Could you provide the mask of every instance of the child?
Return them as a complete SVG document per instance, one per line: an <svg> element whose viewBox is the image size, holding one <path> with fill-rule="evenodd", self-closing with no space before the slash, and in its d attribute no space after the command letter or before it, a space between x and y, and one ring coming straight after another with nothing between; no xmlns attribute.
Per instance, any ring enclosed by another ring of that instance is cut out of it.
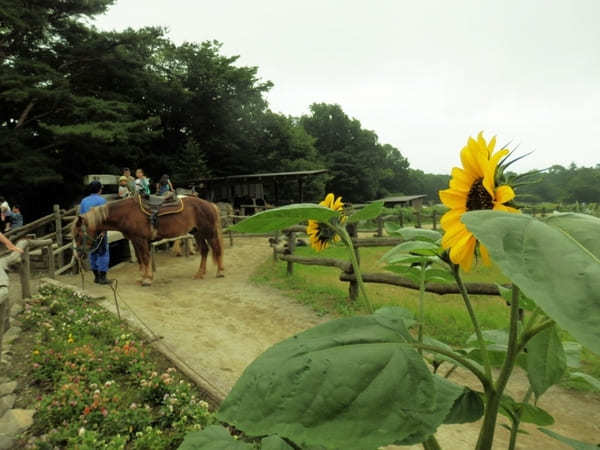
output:
<svg viewBox="0 0 600 450"><path fill-rule="evenodd" d="M137 169L136 172L136 181L135 179L137 193L145 196L150 195L150 184L148 178L145 177L142 169Z"/></svg>
<svg viewBox="0 0 600 450"><path fill-rule="evenodd" d="M157 185L157 195L163 195L169 192L173 192L174 190L171 182L168 175L167 176L166 174L161 177L159 182Z"/></svg>
<svg viewBox="0 0 600 450"><path fill-rule="evenodd" d="M118 197L122 199L130 196L130 190L128 186L128 179L126 176L121 176L119 179Z"/></svg>
<svg viewBox="0 0 600 450"><path fill-rule="evenodd" d="M17 205L13 205L12 212L13 213L9 216L10 224L10 230L15 229L20 227L23 226L23 217L20 211L20 207Z"/></svg>

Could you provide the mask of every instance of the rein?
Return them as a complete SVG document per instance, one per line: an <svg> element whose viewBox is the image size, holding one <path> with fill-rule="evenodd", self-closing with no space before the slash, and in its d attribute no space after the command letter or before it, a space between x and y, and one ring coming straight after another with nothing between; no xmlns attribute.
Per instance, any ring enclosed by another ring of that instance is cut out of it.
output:
<svg viewBox="0 0 600 450"><path fill-rule="evenodd" d="M105 237L106 237L106 233L102 233L93 240L90 248L87 248L87 241L90 240L87 230L87 225L84 219L80 228L82 233L81 246L82 247L75 245L75 249L78 254L88 255L87 254L96 252L102 244Z"/></svg>

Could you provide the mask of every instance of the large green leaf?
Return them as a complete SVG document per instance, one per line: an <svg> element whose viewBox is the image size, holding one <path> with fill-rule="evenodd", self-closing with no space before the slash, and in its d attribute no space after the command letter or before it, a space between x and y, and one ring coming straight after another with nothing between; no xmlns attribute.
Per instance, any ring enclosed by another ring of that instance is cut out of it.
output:
<svg viewBox="0 0 600 450"><path fill-rule="evenodd" d="M411 444L422 442L442 424L465 389L447 381L441 383L436 381L421 357L407 342L406 329L402 314L389 309L389 316L383 310L374 315L340 319L320 325L277 344L258 357L243 373L217 413L218 418L231 424L251 436L274 434L287 438L301 446L322 445L328 448L369 449L392 443Z"/></svg>
<svg viewBox="0 0 600 450"><path fill-rule="evenodd" d="M388 263L394 263L403 258L408 254L422 256L436 256L440 251L440 247L434 243L423 241L408 241L397 245L387 252L381 257L381 260Z"/></svg>
<svg viewBox="0 0 600 450"><path fill-rule="evenodd" d="M450 412L443 423L448 424L458 424L474 422L478 420L483 416L484 410L484 403L480 394L466 387L464 391L456 400ZM438 377L443 380L446 380L444 378Z"/></svg>
<svg viewBox="0 0 600 450"><path fill-rule="evenodd" d="M503 395L501 399L499 413L513 420L520 414L520 421L526 423L531 423L542 426L552 425L554 422L554 418L547 412L541 408L528 403L521 403L517 402L508 395Z"/></svg>
<svg viewBox="0 0 600 450"><path fill-rule="evenodd" d="M402 237L406 240L420 240L424 241L435 242L441 239L442 235L439 231L424 229L420 228L404 227L398 227L392 224L385 223L385 227L388 234Z"/></svg>
<svg viewBox="0 0 600 450"><path fill-rule="evenodd" d="M591 252L598 259L600 259L600 240L597 239L598 229L600 226L600 219L596 217L588 215L575 213L554 213L545 219L546 223L561 230L566 234L569 234L585 248Z"/></svg>
<svg viewBox="0 0 600 450"><path fill-rule="evenodd" d="M348 219L348 223L353 223L357 222L371 219L379 216L383 207L383 201L377 201L366 206L350 216Z"/></svg>
<svg viewBox="0 0 600 450"><path fill-rule="evenodd" d="M291 446L281 438L278 436L272 435L274 436L269 436L261 440L261 450L294 450Z"/></svg>
<svg viewBox="0 0 600 450"><path fill-rule="evenodd" d="M547 435L553 438L570 446L576 450L597 450L600 448L600 444L596 445L582 442L559 434L550 430L542 428L537 428L542 432Z"/></svg>
<svg viewBox="0 0 600 450"><path fill-rule="evenodd" d="M537 397L541 396L548 388L560 381L567 368L566 357L561 341L555 326L553 326L542 331L533 337L527 345L527 373L529 381L534 392Z"/></svg>
<svg viewBox="0 0 600 450"><path fill-rule="evenodd" d="M245 219L237 224L228 227L228 230L233 231L247 233L266 233L283 229L288 227L310 219L322 222L328 222L332 217L337 217L339 213L323 206L312 204L294 204L278 208L263 211Z"/></svg>
<svg viewBox="0 0 600 450"><path fill-rule="evenodd" d="M600 260L596 254L597 247L586 248L590 241L600 242L600 220L585 216L569 221L560 221L560 227L550 225L525 215L491 211L474 211L465 214L462 219L469 229L488 249L492 259L509 278L550 317L579 341L600 355ZM584 227L586 233L585 240L581 236L581 231L579 227Z"/></svg>
<svg viewBox="0 0 600 450"><path fill-rule="evenodd" d="M185 435L184 442L179 446L179 450L251 450L254 446L237 440L222 426L211 425L200 431L191 432Z"/></svg>

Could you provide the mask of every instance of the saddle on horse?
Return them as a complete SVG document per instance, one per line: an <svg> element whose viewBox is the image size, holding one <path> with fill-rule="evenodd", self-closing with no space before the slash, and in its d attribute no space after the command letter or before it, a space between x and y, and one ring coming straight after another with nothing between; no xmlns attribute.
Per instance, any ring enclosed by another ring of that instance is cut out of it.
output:
<svg viewBox="0 0 600 450"><path fill-rule="evenodd" d="M158 217L166 215L180 213L184 208L183 202L174 192L170 192L162 196L154 195L143 196L139 195L138 198L140 208L143 213L149 216L149 219L153 227L158 228Z"/></svg>

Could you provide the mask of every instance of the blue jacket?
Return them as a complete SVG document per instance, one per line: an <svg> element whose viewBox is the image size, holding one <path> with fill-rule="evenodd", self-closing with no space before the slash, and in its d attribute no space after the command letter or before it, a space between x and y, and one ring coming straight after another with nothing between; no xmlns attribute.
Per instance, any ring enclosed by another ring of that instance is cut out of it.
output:
<svg viewBox="0 0 600 450"><path fill-rule="evenodd" d="M98 194L90 194L81 201L79 214L83 214L87 212L92 208L98 206L103 205L107 203L103 197Z"/></svg>

